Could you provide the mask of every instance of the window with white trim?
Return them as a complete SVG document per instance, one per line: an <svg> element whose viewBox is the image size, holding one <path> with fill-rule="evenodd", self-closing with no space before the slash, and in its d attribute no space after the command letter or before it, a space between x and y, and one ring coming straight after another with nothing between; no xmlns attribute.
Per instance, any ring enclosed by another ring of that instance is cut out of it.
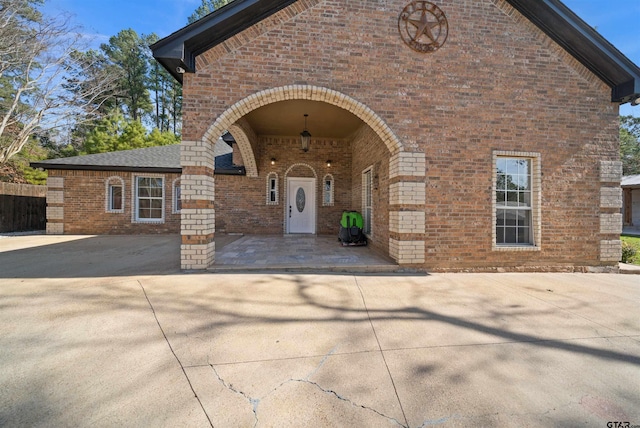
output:
<svg viewBox="0 0 640 428"><path fill-rule="evenodd" d="M327 174L323 179L323 206L334 206L334 179L331 174Z"/></svg>
<svg viewBox="0 0 640 428"><path fill-rule="evenodd" d="M106 212L113 213L120 213L124 212L124 183L121 177L109 177L106 182Z"/></svg>
<svg viewBox="0 0 640 428"><path fill-rule="evenodd" d="M539 195L540 177L539 154L533 153L499 152L494 154L494 190L493 195L495 224L494 229L494 248L499 249L537 249L540 231L540 200Z"/></svg>
<svg viewBox="0 0 640 428"><path fill-rule="evenodd" d="M363 232L368 235L372 235L373 207L373 203L372 192L373 188L372 171L372 167L365 170L362 174L362 211L364 224L363 227Z"/></svg>
<svg viewBox="0 0 640 428"><path fill-rule="evenodd" d="M180 213L181 211L182 204L181 199L181 194L180 179L176 179L173 181L173 185L172 187L173 191L172 212L174 214Z"/></svg>
<svg viewBox="0 0 640 428"><path fill-rule="evenodd" d="M164 219L164 181L163 177L153 176L135 176L135 221L140 222L162 222Z"/></svg>
<svg viewBox="0 0 640 428"><path fill-rule="evenodd" d="M279 196L278 187L278 177L277 173L273 172L268 174L267 178L266 201L266 205L278 205L278 194Z"/></svg>

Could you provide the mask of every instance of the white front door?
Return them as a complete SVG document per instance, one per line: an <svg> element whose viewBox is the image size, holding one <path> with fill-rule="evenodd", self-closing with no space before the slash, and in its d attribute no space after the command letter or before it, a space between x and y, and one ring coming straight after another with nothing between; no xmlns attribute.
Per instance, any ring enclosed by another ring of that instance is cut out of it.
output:
<svg viewBox="0 0 640 428"><path fill-rule="evenodd" d="M316 202L315 193L315 178L287 178L288 191L287 200L287 233L302 233L313 234L316 232L315 223L315 206Z"/></svg>

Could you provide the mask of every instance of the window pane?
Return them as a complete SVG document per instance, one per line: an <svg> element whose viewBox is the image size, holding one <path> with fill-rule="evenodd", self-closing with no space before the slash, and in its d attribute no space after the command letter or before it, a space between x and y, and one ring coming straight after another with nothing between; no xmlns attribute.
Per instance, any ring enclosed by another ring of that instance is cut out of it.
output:
<svg viewBox="0 0 640 428"><path fill-rule="evenodd" d="M517 215L515 210L505 210L505 225L508 226L516 226L517 224Z"/></svg>
<svg viewBox="0 0 640 428"><path fill-rule="evenodd" d="M177 212L181 210L181 190L180 185L179 183L174 186L174 211Z"/></svg>
<svg viewBox="0 0 640 428"><path fill-rule="evenodd" d="M504 174L499 174L497 175L496 188L498 190L506 190L507 186L506 185L506 175Z"/></svg>
<svg viewBox="0 0 640 428"><path fill-rule="evenodd" d="M530 192L520 192L519 195L519 206L524 207L530 207L531 205L531 196Z"/></svg>
<svg viewBox="0 0 640 428"><path fill-rule="evenodd" d="M500 209L501 210L497 210L496 221L496 226L504 226L505 222L506 212L506 210Z"/></svg>
<svg viewBox="0 0 640 428"><path fill-rule="evenodd" d="M506 199L506 193L503 191L497 191L496 194L496 204L501 206L505 205Z"/></svg>
<svg viewBox="0 0 640 428"><path fill-rule="evenodd" d="M531 243L530 236L530 228L528 227L521 227L519 228L518 229L518 243L521 243L526 244Z"/></svg>
<svg viewBox="0 0 640 428"><path fill-rule="evenodd" d="M372 212L371 208L365 208L364 213L364 228L363 232L369 234L371 233L371 216Z"/></svg>
<svg viewBox="0 0 640 428"><path fill-rule="evenodd" d="M516 240L517 238L516 230L518 230L514 227L506 227L505 230L505 239L504 243L509 244L514 244L518 242Z"/></svg>
<svg viewBox="0 0 640 428"><path fill-rule="evenodd" d="M154 209L156 208L149 210L149 218L155 218L157 219L162 218L162 210L160 209Z"/></svg>
<svg viewBox="0 0 640 428"><path fill-rule="evenodd" d="M518 210L517 213L517 225L520 226L529 226L529 215L528 217L529 212L528 211Z"/></svg>
<svg viewBox="0 0 640 428"><path fill-rule="evenodd" d="M276 194L274 190L271 190L270 193L270 202L275 202L276 200Z"/></svg>
<svg viewBox="0 0 640 428"><path fill-rule="evenodd" d="M141 197L148 197L150 196L149 192L149 188L145 187L139 187L138 190L138 196Z"/></svg>
<svg viewBox="0 0 640 428"><path fill-rule="evenodd" d="M530 190L530 177L527 175L518 175L514 177L514 181L516 184L518 189L521 190Z"/></svg>
<svg viewBox="0 0 640 428"><path fill-rule="evenodd" d="M161 198L162 196L162 188L151 188L150 191L150 196L152 197L156 197Z"/></svg>
<svg viewBox="0 0 640 428"><path fill-rule="evenodd" d="M364 225L363 229L364 233L368 234L372 234L372 170L368 170L362 174L363 180L363 189L364 193L363 198L363 215Z"/></svg>
<svg viewBox="0 0 640 428"><path fill-rule="evenodd" d="M112 185L111 187L110 185L110 209L113 210L121 210L122 208L122 187L120 186L116 186Z"/></svg>
<svg viewBox="0 0 640 428"><path fill-rule="evenodd" d="M144 208L146 209L140 209L139 212L139 218L144 218L142 219L150 218L150 209Z"/></svg>
<svg viewBox="0 0 640 428"><path fill-rule="evenodd" d="M497 161L497 173L500 174L505 174L506 172L506 159L504 158L498 158Z"/></svg>
<svg viewBox="0 0 640 428"><path fill-rule="evenodd" d="M504 242L504 228L502 227L498 227L496 230L496 242L499 244L503 244Z"/></svg>
<svg viewBox="0 0 640 428"><path fill-rule="evenodd" d="M150 204L151 203L150 207L156 209L162 209L162 202L164 202L160 199L154 199L150 200Z"/></svg>
<svg viewBox="0 0 640 428"><path fill-rule="evenodd" d="M522 159L518 160L518 174L521 175L528 175L530 174L529 169L529 165L530 161L526 159Z"/></svg>
<svg viewBox="0 0 640 428"><path fill-rule="evenodd" d="M148 199L140 199L139 202L139 208L142 209L146 209L150 208L150 200Z"/></svg>
<svg viewBox="0 0 640 428"><path fill-rule="evenodd" d="M519 163L519 159L515 159L505 158L506 164L506 173L509 175L513 175L518 174Z"/></svg>

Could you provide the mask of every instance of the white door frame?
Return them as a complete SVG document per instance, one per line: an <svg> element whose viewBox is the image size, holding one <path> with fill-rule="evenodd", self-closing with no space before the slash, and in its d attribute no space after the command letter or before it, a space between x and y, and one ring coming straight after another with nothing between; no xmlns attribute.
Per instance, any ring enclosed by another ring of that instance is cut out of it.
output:
<svg viewBox="0 0 640 428"><path fill-rule="evenodd" d="M310 228L309 232L296 232L301 233L316 234L316 215L317 211L316 190L316 178L300 177L287 177L287 190L285 210L286 233L290 234L290 220L289 209L294 210L296 209L295 204L295 196L293 196L293 201L291 195L293 187L291 183L294 181L298 182L309 183L311 184L310 188L311 190L309 195L306 195L306 206L310 209L309 213L310 221Z"/></svg>

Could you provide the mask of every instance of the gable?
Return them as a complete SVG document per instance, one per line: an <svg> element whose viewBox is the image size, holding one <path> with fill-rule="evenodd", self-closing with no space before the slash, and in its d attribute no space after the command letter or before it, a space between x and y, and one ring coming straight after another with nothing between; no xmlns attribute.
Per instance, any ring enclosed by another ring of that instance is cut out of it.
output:
<svg viewBox="0 0 640 428"><path fill-rule="evenodd" d="M154 56L177 81L182 82L182 73L187 72L195 72L195 58L202 53L235 35L258 23L291 4L297 0L235 0L210 14L162 39L151 46Z"/></svg>
<svg viewBox="0 0 640 428"><path fill-rule="evenodd" d="M499 8L502 3L510 5L541 30L590 71L611 88L611 102L636 104L640 102L640 69L605 39L558 0L541 0L534 2L527 0L492 0ZM309 6L312 1L272 0L236 0L200 20L151 45L154 57L181 83L184 72L192 73L196 71L196 57L209 49L219 46L232 37L262 22L276 13L282 13L289 17Z"/></svg>

